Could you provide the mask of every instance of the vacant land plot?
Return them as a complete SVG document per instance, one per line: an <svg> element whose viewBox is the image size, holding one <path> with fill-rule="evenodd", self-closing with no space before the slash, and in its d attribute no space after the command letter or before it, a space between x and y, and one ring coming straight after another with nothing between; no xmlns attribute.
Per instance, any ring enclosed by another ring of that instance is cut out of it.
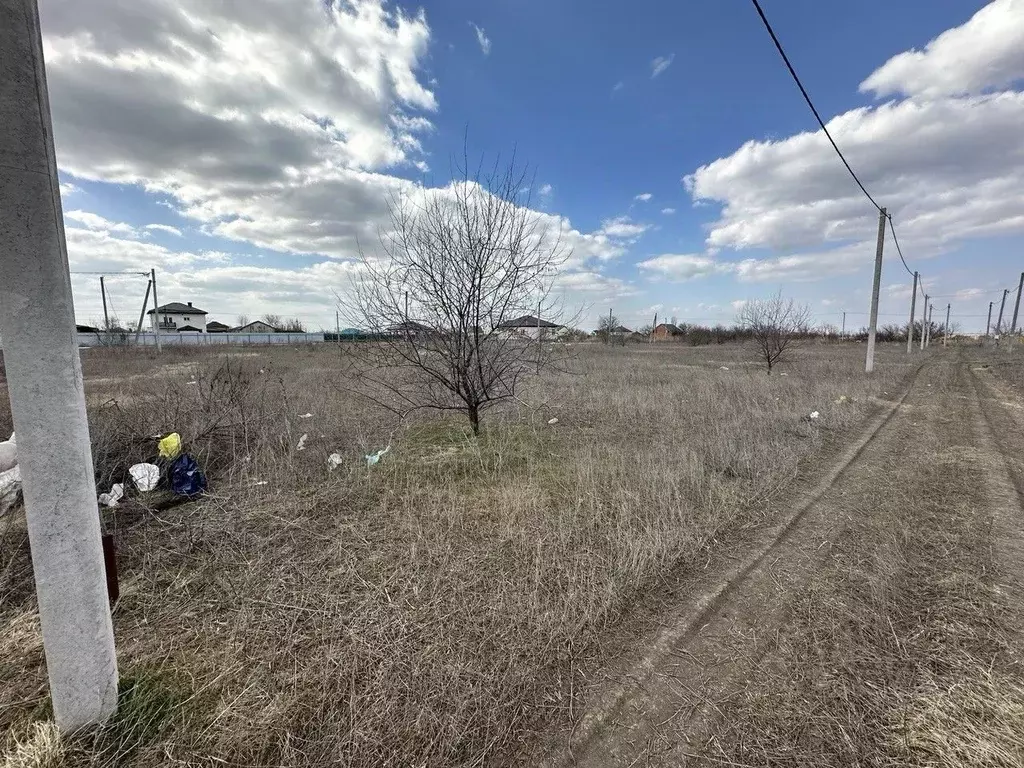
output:
<svg viewBox="0 0 1024 768"><path fill-rule="evenodd" d="M654 344L614 349L581 344L571 372L538 377L516 405L492 416L479 440L452 417L423 417L402 423L348 394L344 348L237 349L225 356L180 350L162 356L93 349L83 357L99 487L122 481L129 465L155 455L154 434L177 429L212 477L210 493L200 501L162 510L135 498L102 516L118 543L122 588L114 616L124 692L118 718L102 732L56 743L38 723L46 720L46 682L22 512L0 520L0 724L10 754L61 753L59 764L454 766L521 762L539 736L579 719L596 671L616 652L624 617L637 622L637 605L744 545L784 513L792 479L841 451L852 434L901 396L921 360L882 348L875 377L863 376L862 345L808 346L770 378L752 363L752 352L737 346L693 348ZM388 446L391 450L372 468L363 457ZM11 425L5 402L0 405L0 433ZM721 752L738 755L736 742L722 738ZM343 460L332 472L327 463L332 452Z"/></svg>

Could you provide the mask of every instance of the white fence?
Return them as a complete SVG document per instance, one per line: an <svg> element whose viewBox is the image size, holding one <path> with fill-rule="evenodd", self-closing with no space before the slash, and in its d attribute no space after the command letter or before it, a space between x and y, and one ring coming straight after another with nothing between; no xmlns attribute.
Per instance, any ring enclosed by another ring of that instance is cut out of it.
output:
<svg viewBox="0 0 1024 768"><path fill-rule="evenodd" d="M161 344L171 346L190 346L292 344L324 343L325 339L324 333L285 333L188 333L160 334ZM78 333L78 343L80 347L115 346L136 346L135 334ZM156 342L154 333L144 333L139 336L138 346L154 347Z"/></svg>

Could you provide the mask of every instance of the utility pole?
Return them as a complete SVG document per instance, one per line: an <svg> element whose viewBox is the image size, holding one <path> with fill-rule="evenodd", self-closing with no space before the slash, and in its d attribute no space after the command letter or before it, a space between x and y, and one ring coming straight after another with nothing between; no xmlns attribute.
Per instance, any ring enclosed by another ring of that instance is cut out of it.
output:
<svg viewBox="0 0 1024 768"><path fill-rule="evenodd" d="M606 342L611 346L612 330L612 326L613 318L612 307L609 310L609 318L608 325Z"/></svg>
<svg viewBox="0 0 1024 768"><path fill-rule="evenodd" d="M842 317L842 327L841 336L845 339L846 331L846 320L847 312L843 310Z"/></svg>
<svg viewBox="0 0 1024 768"><path fill-rule="evenodd" d="M148 280L146 292L140 315L139 321L135 335L134 341L136 346L138 345L149 297L150 291L152 287L152 282Z"/></svg>
<svg viewBox="0 0 1024 768"><path fill-rule="evenodd" d="M1021 302L1021 298L1022 290L1024 290L1024 272L1022 272L1018 286L1017 297L1015 302L1011 325L1010 334L1014 335L1017 329L1017 325L1019 310Z"/></svg>
<svg viewBox="0 0 1024 768"><path fill-rule="evenodd" d="M865 370L866 374L873 372L877 328L878 308L882 269L884 238L886 225L886 208L880 208L877 238L875 263L870 311L869 330Z"/></svg>
<svg viewBox="0 0 1024 768"><path fill-rule="evenodd" d="M932 330L934 305L929 303L928 311L928 325L926 343L926 347L930 347L930 344L932 336Z"/></svg>
<svg viewBox="0 0 1024 768"><path fill-rule="evenodd" d="M996 330L995 332L998 339L1002 331L1002 324L1006 300L1009 290L1010 289L1004 289L996 326Z"/></svg>
<svg viewBox="0 0 1024 768"><path fill-rule="evenodd" d="M74 313L37 4L36 0L0 0L0 177L0 321L12 417L16 433L39 615L53 712L57 725L64 734L108 720L117 707L118 674L104 563L92 457Z"/></svg>
<svg viewBox="0 0 1024 768"><path fill-rule="evenodd" d="M947 312L945 325L944 330L943 346L945 347L948 346L950 317L951 304L947 302Z"/></svg>
<svg viewBox="0 0 1024 768"><path fill-rule="evenodd" d="M658 323L658 313L656 312L654 316L651 332L649 336L649 343L653 342L654 338L654 331L657 327Z"/></svg>
<svg viewBox="0 0 1024 768"><path fill-rule="evenodd" d="M922 351L926 349L928 332L927 322L929 299L929 295L925 294L922 312L922 328L920 342L920 350Z"/></svg>
<svg viewBox="0 0 1024 768"><path fill-rule="evenodd" d="M537 355L537 359L536 372L540 376L542 351L542 343L541 336L542 332L541 325L541 307L542 301L539 297L538 302L537 313L536 317L537 321L536 327L538 344Z"/></svg>
<svg viewBox="0 0 1024 768"><path fill-rule="evenodd" d="M340 335L340 313L336 308L336 340L335 338L336 343L340 343L341 340Z"/></svg>
<svg viewBox="0 0 1024 768"><path fill-rule="evenodd" d="M985 336L987 339L990 335L991 329L991 321L994 302L990 302L989 305Z"/></svg>
<svg viewBox="0 0 1024 768"><path fill-rule="evenodd" d="M104 333L109 332L110 328L104 282L104 275L99 277L104 317Z"/></svg>
<svg viewBox="0 0 1024 768"><path fill-rule="evenodd" d="M155 269L151 269L151 279L154 304L154 318L155 340L156 352L161 353L160 323L159 307Z"/></svg>
<svg viewBox="0 0 1024 768"><path fill-rule="evenodd" d="M919 277L919 273L915 270L914 275L912 297L910 313L910 318L908 328L907 353L912 354L916 303L916 296Z"/></svg>

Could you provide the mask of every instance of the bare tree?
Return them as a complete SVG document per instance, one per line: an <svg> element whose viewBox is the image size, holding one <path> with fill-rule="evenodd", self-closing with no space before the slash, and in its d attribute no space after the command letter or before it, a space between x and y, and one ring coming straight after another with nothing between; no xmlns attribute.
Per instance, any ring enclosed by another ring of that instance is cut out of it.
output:
<svg viewBox="0 0 1024 768"><path fill-rule="evenodd" d="M281 315L270 313L265 313L260 319L265 323L276 329L280 329L283 323Z"/></svg>
<svg viewBox="0 0 1024 768"><path fill-rule="evenodd" d="M442 189L417 189L389 201L390 227L379 235L379 253L362 253L362 273L353 283L348 297L338 297L353 325L366 329L378 341L360 346L352 352L358 391L402 415L423 408L463 412L477 435L484 411L515 396L527 374L542 370L565 348L561 343L531 338L510 328L511 321L527 316L566 325L553 290L554 279L570 253L546 218L529 209L530 178L513 161L508 166L471 174L465 161L453 170L454 181Z"/></svg>
<svg viewBox="0 0 1024 768"><path fill-rule="evenodd" d="M605 344L611 343L615 339L617 335L624 338L623 334L617 329L621 328L618 317L610 313L607 315L602 315L599 319L597 335Z"/></svg>
<svg viewBox="0 0 1024 768"><path fill-rule="evenodd" d="M282 321L280 326L275 326L284 331L295 333L305 333L306 329L305 325L301 319L297 318L291 318Z"/></svg>
<svg viewBox="0 0 1024 768"><path fill-rule="evenodd" d="M236 326L241 327L249 324L249 319L248 315L244 314L239 314L236 319Z"/></svg>
<svg viewBox="0 0 1024 768"><path fill-rule="evenodd" d="M767 299L748 301L740 309L737 314L737 324L749 333L759 351L759 357L765 362L769 376L774 365L785 357L787 353L797 347L800 341L809 331L810 309L806 304L798 304L791 299L784 299L780 292Z"/></svg>

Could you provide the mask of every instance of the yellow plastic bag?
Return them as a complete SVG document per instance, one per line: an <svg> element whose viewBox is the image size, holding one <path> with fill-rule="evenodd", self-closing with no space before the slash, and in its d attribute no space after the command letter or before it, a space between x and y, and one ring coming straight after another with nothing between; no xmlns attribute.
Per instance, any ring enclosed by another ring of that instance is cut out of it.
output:
<svg viewBox="0 0 1024 768"><path fill-rule="evenodd" d="M181 452L181 439L179 433L170 433L158 442L159 454L160 456L169 460L177 458Z"/></svg>

